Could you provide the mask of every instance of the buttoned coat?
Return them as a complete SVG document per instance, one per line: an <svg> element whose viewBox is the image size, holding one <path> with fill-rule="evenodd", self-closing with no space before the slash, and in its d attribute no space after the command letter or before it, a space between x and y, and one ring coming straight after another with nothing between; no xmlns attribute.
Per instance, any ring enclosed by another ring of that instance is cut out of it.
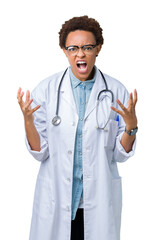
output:
<svg viewBox="0 0 155 240"><path fill-rule="evenodd" d="M41 162L40 168L37 178L35 190L30 235L30 240L70 240L71 230L71 212L74 152L74 148L77 124L78 124L78 115L72 91L69 74L69 70L67 70L60 89L59 108L59 114L61 118L61 123L57 126L52 125L52 120L55 115L57 100L58 88L63 72L58 73L44 80L33 90L32 95L33 100L32 107L42 105L34 114L34 123L40 136L41 148L40 152L32 151L26 138L26 144L29 151L35 159ZM108 92L101 95L97 116L99 124L103 126L106 122L110 114L110 119L106 127L105 131L96 128L96 121L97 99L98 93L105 88L105 84L99 71L97 68L96 78L85 113L83 129L83 190L84 214L84 240L120 240L121 210L122 212L122 185L117 166L118 162L123 162L133 155L135 147L135 142L131 152L126 153L121 144L120 141L125 128L125 124L121 116L119 116L119 123L117 120L117 114L113 111L110 112L111 100L111 96ZM117 80L105 74L104 74L108 87L114 93L114 106L118 108L116 101L117 98L127 107L129 95L125 87Z"/></svg>

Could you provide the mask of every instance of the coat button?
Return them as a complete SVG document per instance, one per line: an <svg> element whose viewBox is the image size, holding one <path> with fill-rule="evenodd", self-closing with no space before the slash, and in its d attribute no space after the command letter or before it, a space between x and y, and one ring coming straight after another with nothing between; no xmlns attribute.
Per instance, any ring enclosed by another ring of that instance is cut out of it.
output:
<svg viewBox="0 0 155 240"><path fill-rule="evenodd" d="M71 152L73 151L69 150L68 153L70 155L73 153Z"/></svg>
<svg viewBox="0 0 155 240"><path fill-rule="evenodd" d="M68 211L70 211L70 206L67 206L66 209Z"/></svg>
<svg viewBox="0 0 155 240"><path fill-rule="evenodd" d="M89 146L85 148L87 149L86 150L90 151L88 150L90 150L90 146Z"/></svg>
<svg viewBox="0 0 155 240"><path fill-rule="evenodd" d="M87 178L91 178L91 175L87 175Z"/></svg>
<svg viewBox="0 0 155 240"><path fill-rule="evenodd" d="M75 126L75 122L71 122L71 125L74 126Z"/></svg>
<svg viewBox="0 0 155 240"><path fill-rule="evenodd" d="M68 180L66 181L71 182L71 179L69 178L66 179Z"/></svg>

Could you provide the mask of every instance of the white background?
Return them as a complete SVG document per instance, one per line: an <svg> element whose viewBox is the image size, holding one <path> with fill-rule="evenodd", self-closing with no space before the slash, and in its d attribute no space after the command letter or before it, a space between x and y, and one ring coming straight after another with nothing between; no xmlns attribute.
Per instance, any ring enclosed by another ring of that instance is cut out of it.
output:
<svg viewBox="0 0 155 240"><path fill-rule="evenodd" d="M24 130L23 117L17 102L16 96L17 90L21 86L25 92L28 88L31 91L41 80L57 72L65 69L68 65L67 60L59 46L58 41L58 33L61 27L62 23L72 17L77 16L87 15L98 20L103 30L103 34L105 41L101 52L97 60L96 65L104 72L120 80L127 88L131 92L136 88L138 92L137 114L139 121L139 128L136 155L130 159L126 163L118 164L119 170L123 183L123 206L121 236L121 240L155 239L155 233L154 229L155 223L155 162L154 151L155 147L154 138L154 125L155 117L153 100L155 75L154 71L155 51L155 33L154 28L155 18L153 1L149 0L145 1L141 0L120 0L72 1L68 0L64 1L36 0L6 0L0 3L0 83L1 87L0 100L1 105L0 110L0 145L1 149L0 168L0 239L7 240L13 239L20 240L28 240L32 208L33 196L36 178L40 164L30 156L26 149L24 140L25 134Z"/></svg>

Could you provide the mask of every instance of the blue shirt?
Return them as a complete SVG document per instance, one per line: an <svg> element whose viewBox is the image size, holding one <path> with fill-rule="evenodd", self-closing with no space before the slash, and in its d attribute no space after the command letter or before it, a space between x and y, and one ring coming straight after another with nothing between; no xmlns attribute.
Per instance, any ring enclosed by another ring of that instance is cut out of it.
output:
<svg viewBox="0 0 155 240"><path fill-rule="evenodd" d="M92 88L95 81L96 75L95 73L93 80L88 80L83 82L76 78L72 72L71 68L69 68L70 72L70 76L71 84L73 92L74 99L76 104L77 110L79 117L78 125L77 126L75 142L74 157L73 177L72 194L72 220L74 220L76 215L76 212L78 208L80 201L81 195L83 199L83 181L82 160L82 135L83 121L85 113L85 112Z"/></svg>

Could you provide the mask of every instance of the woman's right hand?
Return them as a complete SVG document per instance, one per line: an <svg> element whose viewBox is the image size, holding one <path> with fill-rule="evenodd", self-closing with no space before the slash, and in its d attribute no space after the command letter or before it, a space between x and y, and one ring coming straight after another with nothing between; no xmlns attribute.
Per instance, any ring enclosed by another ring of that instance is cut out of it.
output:
<svg viewBox="0 0 155 240"><path fill-rule="evenodd" d="M24 93L20 87L17 94L17 96L18 102L20 106L22 112L24 116L24 120L27 121L33 121L34 117L33 116L33 112L34 112L39 109L41 105L36 106L35 108L31 109L31 104L33 101L33 99L30 99L30 93L29 89L26 93L26 99L24 103L23 99Z"/></svg>

